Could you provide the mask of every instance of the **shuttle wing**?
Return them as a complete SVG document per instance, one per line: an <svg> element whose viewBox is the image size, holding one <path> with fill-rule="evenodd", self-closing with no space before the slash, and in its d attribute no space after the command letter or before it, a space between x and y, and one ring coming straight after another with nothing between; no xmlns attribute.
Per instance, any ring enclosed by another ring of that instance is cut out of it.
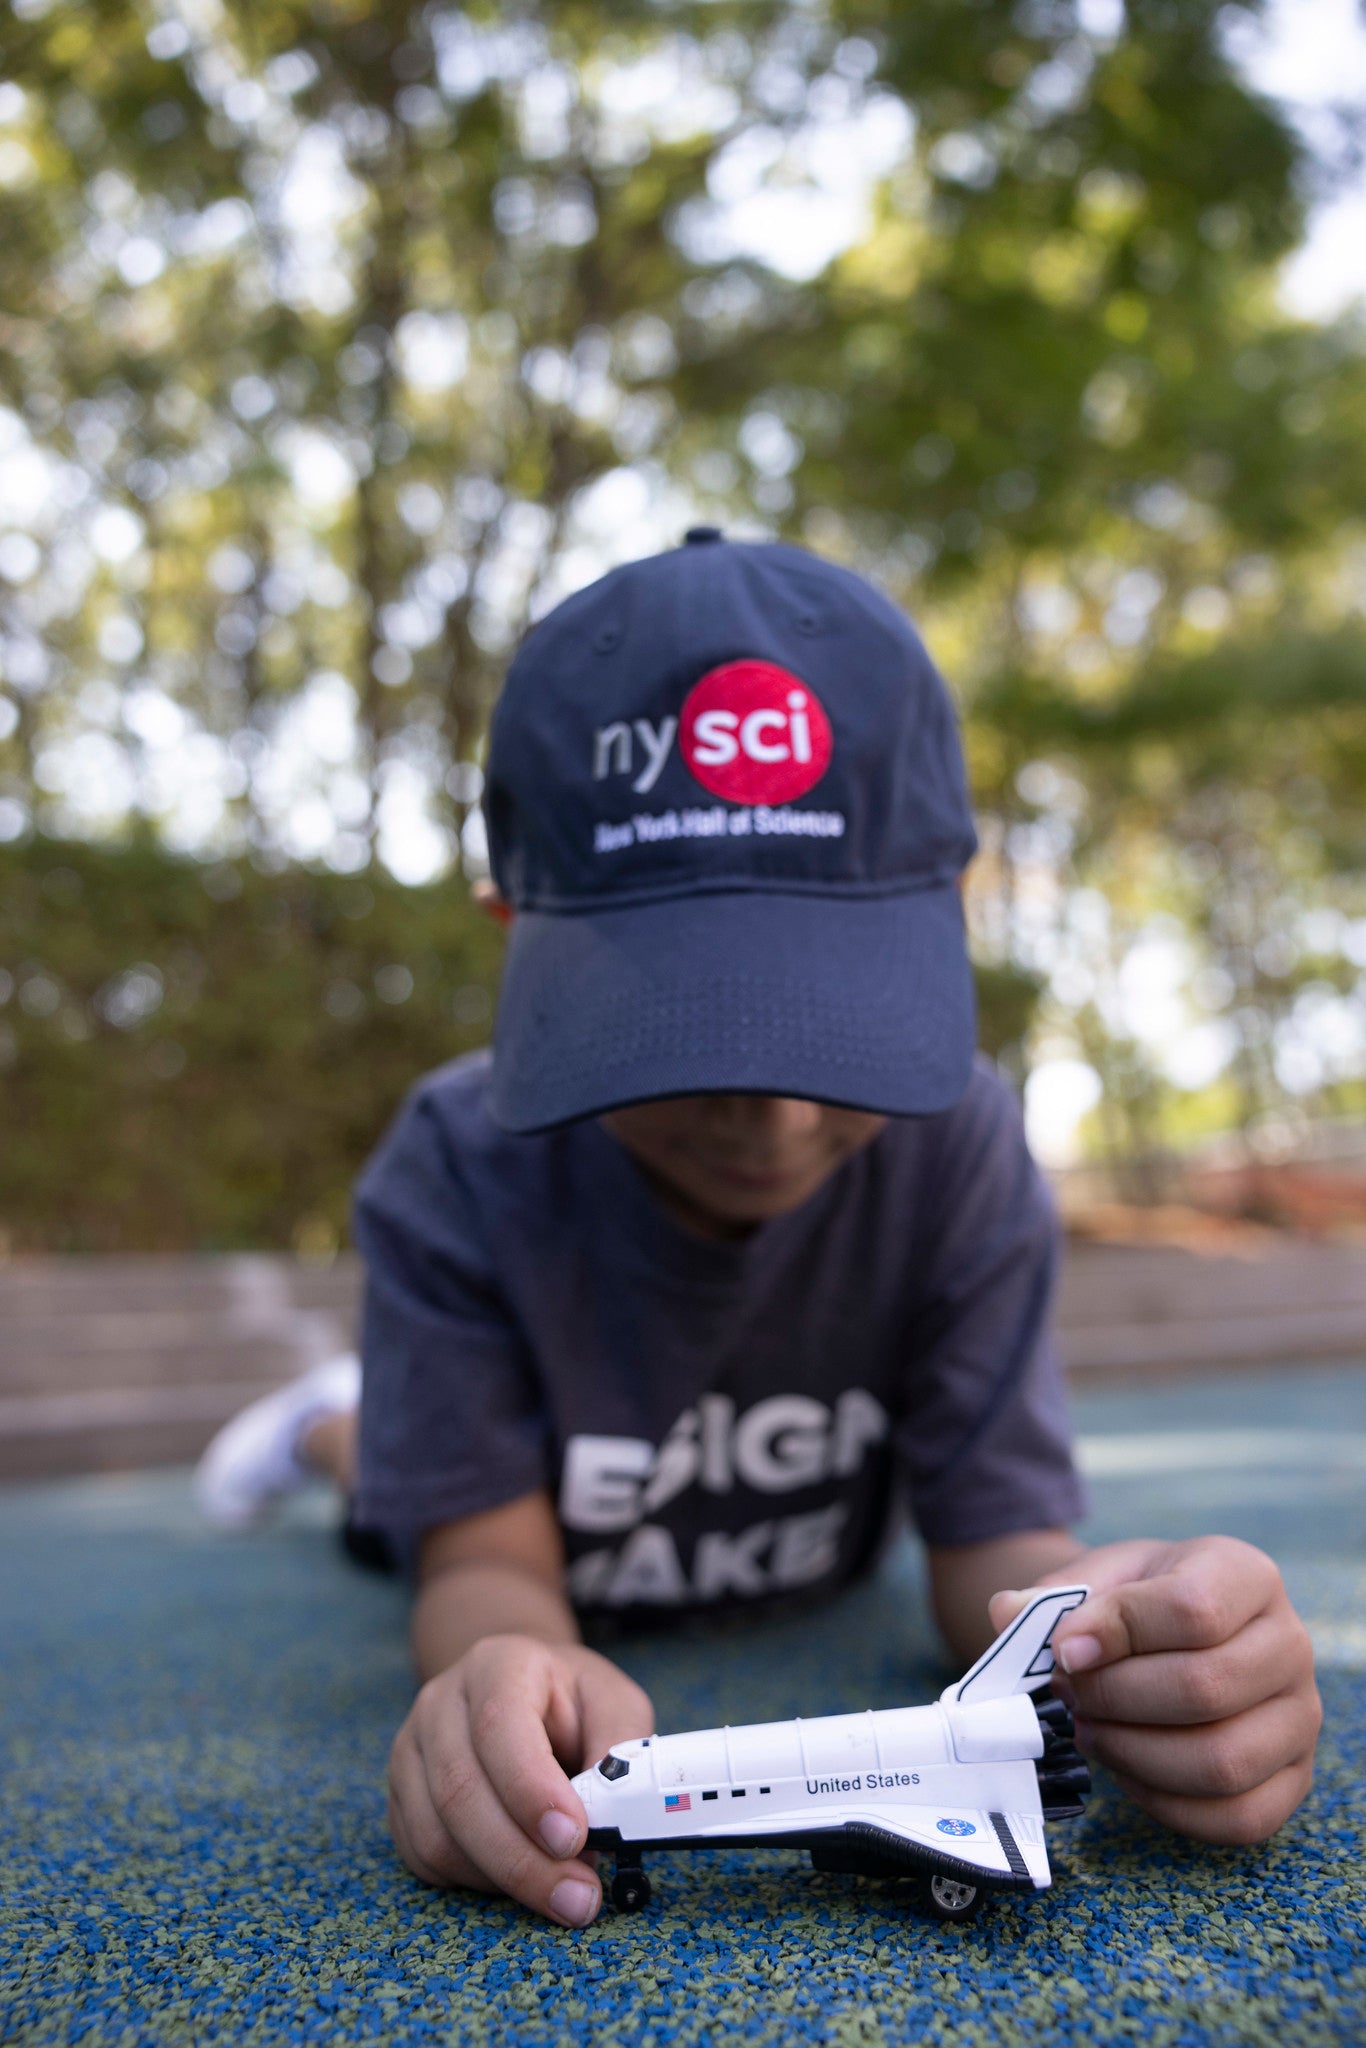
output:
<svg viewBox="0 0 1366 2048"><path fill-rule="evenodd" d="M940 1694L943 1705L973 1705L1023 1691L1034 1692L1046 1684L1055 1666L1049 1640L1060 1616L1084 1602L1090 1589L1085 1584L1043 1590L1021 1611L963 1677Z"/></svg>
<svg viewBox="0 0 1366 2048"><path fill-rule="evenodd" d="M903 1809L845 1816L836 1831L809 1839L814 1867L874 1876L899 1876L936 1872L970 1882L986 1879L997 1889L1044 1889L1052 1882L1039 1816L962 1808L947 1814Z"/></svg>

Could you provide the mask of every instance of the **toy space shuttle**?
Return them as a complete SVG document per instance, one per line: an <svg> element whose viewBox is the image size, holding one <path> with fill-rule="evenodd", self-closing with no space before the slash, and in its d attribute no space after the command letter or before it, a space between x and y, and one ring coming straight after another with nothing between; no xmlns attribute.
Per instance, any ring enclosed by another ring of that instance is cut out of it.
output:
<svg viewBox="0 0 1366 2048"><path fill-rule="evenodd" d="M650 1737L618 1743L598 1764L572 1780L590 1821L587 1846L616 1853L612 1900L624 1910L639 1910L651 1897L641 1861L646 1851L772 1845L806 1849L817 1870L919 1879L925 1903L938 1918L968 1919L991 1891L1035 1891L1051 1884L1043 1823L1081 1813L1090 1782L1086 1764L1072 1744L1072 1720L1063 1702L1045 1693L1054 1662L1049 1643L1058 1619L1085 1599L1088 1588L1081 1585L1041 1591L960 1679L929 1705Z"/></svg>

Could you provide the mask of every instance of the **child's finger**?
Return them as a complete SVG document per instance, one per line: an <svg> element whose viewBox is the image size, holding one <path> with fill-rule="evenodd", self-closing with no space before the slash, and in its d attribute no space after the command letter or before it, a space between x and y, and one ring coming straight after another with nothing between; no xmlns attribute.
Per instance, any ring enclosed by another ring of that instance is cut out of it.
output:
<svg viewBox="0 0 1366 2048"><path fill-rule="evenodd" d="M601 1677L595 1672L592 1682L582 1678L578 1688L583 1764L588 1767L600 1760L614 1743L652 1734L655 1724L653 1705L645 1691L624 1673L604 1662Z"/></svg>
<svg viewBox="0 0 1366 2048"><path fill-rule="evenodd" d="M1161 1824L1198 1841L1229 1846L1245 1846L1267 1840L1305 1799L1313 1780L1312 1757L1290 1765L1241 1798L1199 1797L1159 1792L1117 1773L1117 1782L1128 1797Z"/></svg>
<svg viewBox="0 0 1366 2048"><path fill-rule="evenodd" d="M388 1817L392 1834L404 1862L424 1883L489 1890L494 1889L488 1877L463 1851L442 1822L433 1803L422 1758L412 1734L410 1722L405 1722L394 1742L389 1764Z"/></svg>
<svg viewBox="0 0 1366 2048"><path fill-rule="evenodd" d="M1056 1587L1085 1582L1090 1588L1090 1599L1111 1588L1144 1577L1158 1557L1172 1552L1172 1545L1151 1539L1131 1539L1097 1548L1049 1572L1023 1590L1001 1589L989 1600L989 1616L998 1633L1040 1592ZM1081 1609L1072 1610L1073 1622Z"/></svg>
<svg viewBox="0 0 1366 2048"><path fill-rule="evenodd" d="M556 1683L539 1670L507 1662L493 1669L472 1668L466 1682L473 1750L503 1808L534 1843L556 1857L571 1857L583 1846L588 1826L582 1804L554 1755L546 1718L567 1719L566 1704L550 1697Z"/></svg>
<svg viewBox="0 0 1366 2048"><path fill-rule="evenodd" d="M1062 1680L1065 1694L1085 1718L1150 1725L1187 1726L1219 1721L1312 1680L1313 1654L1306 1630L1294 1623L1290 1629L1272 1615L1259 1615L1226 1642L1209 1649L1156 1652L1121 1660Z"/></svg>
<svg viewBox="0 0 1366 2048"><path fill-rule="evenodd" d="M1060 1619L1050 1645L1065 1674L1072 1675L1126 1658L1164 1651L1209 1649L1226 1642L1268 1607L1281 1585L1273 1562L1251 1546L1228 1539L1209 1539L1174 1550L1167 1569L1090 1595L1084 1604Z"/></svg>
<svg viewBox="0 0 1366 2048"><path fill-rule="evenodd" d="M490 1884L534 1910L567 1926L585 1926L596 1914L602 1900L597 1874L580 1862L562 1860L536 1846L506 1808L473 1746L472 1728L432 1730L415 1711L414 1734L422 1758L426 1794L439 1822L459 1854L471 1861ZM426 1824L419 1794L414 1794L410 1820L418 1830Z"/></svg>
<svg viewBox="0 0 1366 2048"><path fill-rule="evenodd" d="M1039 1589L1000 1589L988 1600L988 1614L991 1625L998 1634L1003 1631Z"/></svg>
<svg viewBox="0 0 1366 2048"><path fill-rule="evenodd" d="M1307 1724L1302 1701L1281 1695L1226 1720L1196 1728L1146 1727L1108 1722L1078 1722L1077 1737L1085 1754L1154 1791L1196 1798L1235 1798L1247 1795L1285 1769L1300 1761L1312 1747L1315 1729Z"/></svg>

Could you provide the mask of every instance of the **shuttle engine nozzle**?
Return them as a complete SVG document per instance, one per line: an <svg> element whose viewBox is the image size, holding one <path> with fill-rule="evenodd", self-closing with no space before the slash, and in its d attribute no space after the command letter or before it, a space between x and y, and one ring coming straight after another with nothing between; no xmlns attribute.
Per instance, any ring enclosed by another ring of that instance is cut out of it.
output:
<svg viewBox="0 0 1366 2048"><path fill-rule="evenodd" d="M1035 1762L1044 1819L1050 1821L1078 1816L1084 1811L1086 1798L1092 1789L1089 1767L1073 1743L1074 1725L1072 1716L1064 1701L1045 1692L1034 1700L1044 1739L1044 1754Z"/></svg>

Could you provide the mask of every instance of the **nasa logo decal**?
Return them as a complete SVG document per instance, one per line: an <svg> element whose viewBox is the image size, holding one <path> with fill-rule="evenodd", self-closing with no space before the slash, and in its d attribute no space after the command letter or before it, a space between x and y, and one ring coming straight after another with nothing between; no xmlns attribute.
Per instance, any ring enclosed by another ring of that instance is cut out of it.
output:
<svg viewBox="0 0 1366 2048"><path fill-rule="evenodd" d="M959 1819L941 1818L936 1822L937 1830L951 1836L962 1837L975 1834L977 1830L973 1823Z"/></svg>
<svg viewBox="0 0 1366 2048"><path fill-rule="evenodd" d="M832 753L832 733L825 711L809 685L795 674L773 663L756 659L741 659L722 664L701 677L683 704L679 731L681 752L696 780L712 794L736 804L773 806L787 803L810 790L826 772Z"/></svg>

